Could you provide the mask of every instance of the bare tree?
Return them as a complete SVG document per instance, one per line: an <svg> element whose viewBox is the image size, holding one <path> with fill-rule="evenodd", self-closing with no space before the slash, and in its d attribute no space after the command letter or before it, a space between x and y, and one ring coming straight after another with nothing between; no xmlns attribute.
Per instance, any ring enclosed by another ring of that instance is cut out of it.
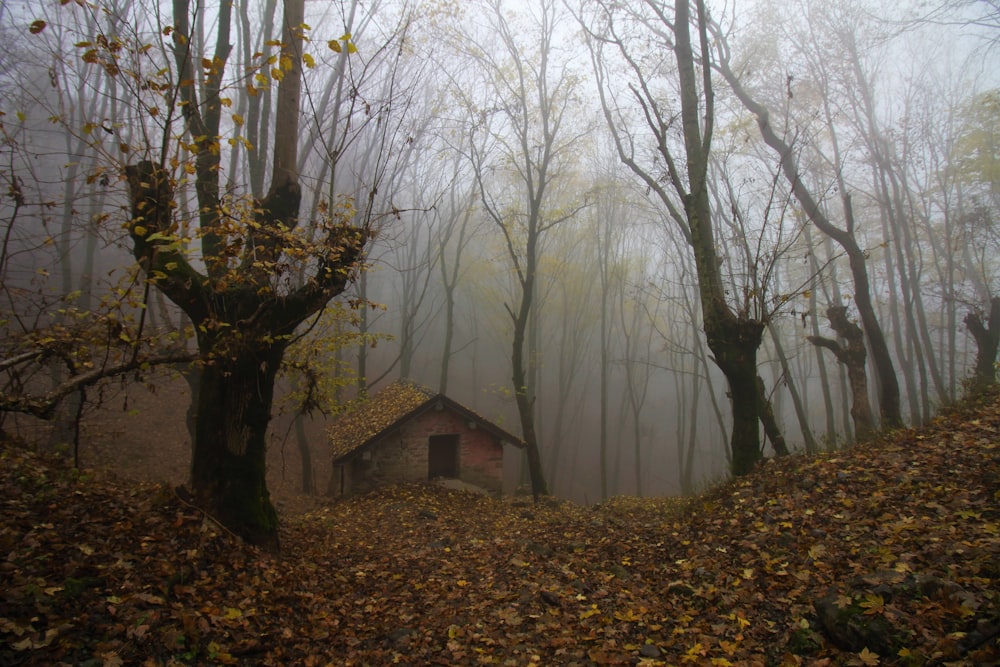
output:
<svg viewBox="0 0 1000 667"><path fill-rule="evenodd" d="M576 207L567 211L553 211L549 191L582 133L573 133L563 124L573 105L575 79L566 63L559 61L555 43L559 3L549 0L539 3L531 14L529 25L517 26L507 17L505 4L500 0L484 2L484 32L464 44L467 56L483 77L482 85L488 99L482 101L465 98L464 106L479 109L479 120L471 129L473 136L468 151L484 212L502 236L516 282L515 304L505 304L512 325L511 358L513 388L526 450L533 495L537 497L549 493L543 473L535 413L536 388L533 383L537 358L529 341L537 296L541 242L547 233L576 214Z"/></svg>
<svg viewBox="0 0 1000 667"><path fill-rule="evenodd" d="M854 297L871 350L878 377L882 420L884 428L895 428L902 425L899 397L899 387L890 353L872 301L866 262L867 254L855 237L854 209L851 195L843 182L841 188L845 226L840 228L833 224L807 186L800 172L792 145L775 131L768 109L752 97L730 66L730 55L725 40L718 36L717 43L719 51L718 69L743 104L755 117L764 142L778 154L782 170L796 198L813 224L842 247L847 254L855 285Z"/></svg>
<svg viewBox="0 0 1000 667"><path fill-rule="evenodd" d="M733 306L727 298L728 286L722 270L723 258L718 252L709 184L709 171L715 120L715 101L707 10L703 1L677 0L672 7L651 1L628 6L607 2L599 2L591 14L577 16L587 33L604 115L621 159L653 193L689 246L694 256L704 331L715 362L727 379L732 407L731 470L737 476L749 472L762 455L758 421L762 414L757 379L757 355L765 325L766 311L761 300L765 290L760 286L738 290L744 301ZM669 81L659 79L667 69L658 59L656 67L647 66L643 48L650 39L674 55ZM629 96L644 126L642 134L632 128L623 108ZM679 109L672 108L661 93L662 85L669 85L679 101ZM653 155L647 157L644 152L647 145L653 146ZM624 67L629 77L622 78L619 67Z"/></svg>

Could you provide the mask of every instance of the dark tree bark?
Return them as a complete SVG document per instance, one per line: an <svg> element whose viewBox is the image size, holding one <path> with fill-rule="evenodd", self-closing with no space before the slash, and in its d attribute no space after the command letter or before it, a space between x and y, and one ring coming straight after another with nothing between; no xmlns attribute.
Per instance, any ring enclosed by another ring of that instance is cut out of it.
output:
<svg viewBox="0 0 1000 667"><path fill-rule="evenodd" d="M196 420L190 479L194 500L229 528L252 543L277 550L277 515L270 501L265 478L267 428L271 415L275 378L293 331L344 290L362 256L368 232L333 221L308 251L312 273L297 287L279 287L275 278L283 269L283 255L298 224L301 190L298 182L297 151L301 89L301 46L304 0L283 0L282 58L289 63L278 87L271 181L267 196L255 206L254 220L245 220L236 249L223 233L219 180L218 138L221 109L219 90L230 48L229 36L232 6L224 3L219 15L213 68L206 81L200 103L193 82L188 0L174 0L175 48L184 116L197 151L194 158L204 274L193 268L173 234L173 185L163 166L146 160L126 168L131 207L129 229L135 258L151 282L186 313L194 325L200 356Z"/></svg>
<svg viewBox="0 0 1000 667"><path fill-rule="evenodd" d="M193 269L170 236L173 193L167 173L148 160L126 168L133 214L129 229L136 258L147 275L163 293L186 312L196 328L200 356L195 433L191 466L191 486L195 500L231 530L253 543L277 549L277 518L267 491L265 477L266 434L271 414L274 380L290 336L300 323L320 310L331 298L345 289L352 269L360 259L366 236L362 230L341 226L330 228L314 275L300 288L282 296L260 288L268 283L261 271L250 266L225 280L215 281ZM259 229L273 228L278 220L293 221L298 210L299 186L286 180L283 186L274 187L261 207ZM280 254L279 237L256 239L257 258Z"/></svg>
<svg viewBox="0 0 1000 667"><path fill-rule="evenodd" d="M892 429L902 427L899 385L889 350L871 298L871 291L866 264L866 253L858 244L854 234L855 224L850 194L846 190L842 191L846 228L840 229L830 221L801 178L792 148L773 128L768 110L751 97L729 66L727 58L724 54L720 61L719 70L744 106L755 115L764 142L779 155L782 169L794 195L811 221L825 234L836 241L844 250L848 257L855 288L854 299L872 351L872 359L878 376L880 392L879 404L883 427Z"/></svg>
<svg viewBox="0 0 1000 667"><path fill-rule="evenodd" d="M875 433L875 425L871 409L865 368L867 352L865 347L864 334L860 327L847 318L847 308L843 306L832 306L826 311L831 327L846 344L843 345L837 341L819 336L809 336L808 339L812 344L831 350L839 362L846 367L852 392L852 402L851 413L855 428L857 441L863 441Z"/></svg>
<svg viewBox="0 0 1000 667"><path fill-rule="evenodd" d="M684 148L683 157L676 154L673 137L678 119L675 110L665 108L658 88L651 85L653 77L644 70L637 57L614 29L615 12L632 10L615 2L600 3L609 25L604 34L589 33L593 41L614 44L639 81L630 86L657 149L657 164L647 167L637 162L634 147L639 141L618 127L617 110L609 103L608 80L615 74L606 70L597 51L592 48L592 59L599 79L602 107L621 159L657 197L681 230L693 253L702 308L702 324L713 359L727 379L733 422L730 441L732 475L746 475L762 457L759 423L761 397L757 387L757 354L766 322L751 316L747 309L734 310L726 301L726 290L714 234L708 179L708 167L714 131L714 92L711 68L707 10L703 0L678 0L673 3L674 16L667 16L667 5L647 1L644 6L652 13L646 18L633 13L628 16L648 25L658 37L672 35L680 108L680 130Z"/></svg>
<svg viewBox="0 0 1000 667"><path fill-rule="evenodd" d="M732 474L737 476L749 473L762 458L759 422L761 411L758 383L756 354L761 342L764 326L762 322L735 316L727 307L723 314L717 305L713 310L703 305L703 322L709 346L713 353L715 361L726 377L732 409L732 429L730 441Z"/></svg>
<svg viewBox="0 0 1000 667"><path fill-rule="evenodd" d="M970 383L970 393L979 394L996 383L996 364L998 349L1000 345L1000 297L993 297L990 302L990 311L987 322L983 322L983 313L977 310L969 313L964 320L966 326L976 342L977 346L977 352L975 368Z"/></svg>

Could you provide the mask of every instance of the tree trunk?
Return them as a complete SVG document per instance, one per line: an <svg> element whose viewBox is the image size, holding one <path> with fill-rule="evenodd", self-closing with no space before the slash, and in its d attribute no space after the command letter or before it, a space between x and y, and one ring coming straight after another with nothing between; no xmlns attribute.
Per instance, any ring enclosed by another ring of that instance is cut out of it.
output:
<svg viewBox="0 0 1000 667"><path fill-rule="evenodd" d="M266 440L272 405L274 381L285 347L282 342L230 355L217 354L202 365L200 374L196 434L191 463L191 480L192 492L199 505L211 513L230 529L251 543L276 550L278 546L277 517L266 486ZM216 348L216 341L210 338L199 345L205 355L209 357Z"/></svg>
<svg viewBox="0 0 1000 667"><path fill-rule="evenodd" d="M762 323L754 320L734 318L727 307L728 318L723 322L716 312L712 314L704 303L703 315L708 344L714 355L715 361L727 379L732 410L733 425L730 438L731 471L734 476L747 475L762 458L759 424L760 411L756 354L761 342L764 327Z"/></svg>
<svg viewBox="0 0 1000 667"><path fill-rule="evenodd" d="M204 274L193 265L182 244L175 242L173 181L162 164L146 160L126 167L132 216L128 226L134 257L152 284L186 313L197 332L200 356L195 432L191 466L191 486L195 501L218 518L228 528L254 544L277 549L277 518L266 487L266 439L276 377L289 339L300 324L321 310L352 281L370 232L347 223L326 225L323 237L313 241L307 257L289 253L287 232L297 228L301 194L296 164L301 90L301 52L304 0L283 0L282 58L284 75L278 87L271 184L267 196L254 207L253 219L240 219L238 252L228 245L220 227L224 208L220 200L218 151L213 150L222 107L218 97L228 52L232 5L221 5L213 68L200 103L193 84L189 31L189 0L174 0L175 56L181 81L179 91L188 130L198 148L194 161ZM300 261L311 268L299 286L279 286L283 265Z"/></svg>
<svg viewBox="0 0 1000 667"><path fill-rule="evenodd" d="M802 180L791 146L779 136L771 125L768 110L752 98L729 67L728 62L723 58L719 69L745 107L755 115L762 138L780 157L782 170L796 198L811 221L825 234L836 241L848 256L855 287L855 302L872 351L873 360L879 380L880 400L879 404L884 428L897 428L903 425L900 409L899 385L888 348L872 302L865 252L858 244L854 234L855 224L850 194L841 186L845 217L845 229L837 228L828 218Z"/></svg>
<svg viewBox="0 0 1000 667"><path fill-rule="evenodd" d="M839 361L846 367L852 392L852 406L850 412L855 426L856 438L859 442L869 438L875 431L874 419L871 410L865 368L867 354L864 341L864 334L860 327L849 321L846 315L847 309L843 306L831 306L827 312L831 327L847 343L845 347L836 341L818 336L809 336L808 340L815 345L831 350Z"/></svg>
<svg viewBox="0 0 1000 667"><path fill-rule="evenodd" d="M528 316L530 312L530 284L522 290L522 304L519 313L514 322L514 331L512 347L512 379L525 448L525 452L533 497L537 500L541 496L550 494L544 477L535 424L533 391L528 385L528 375L524 358L525 340Z"/></svg>
<svg viewBox="0 0 1000 667"><path fill-rule="evenodd" d="M445 299L445 319L444 323L445 333L442 345L443 345L442 359L439 373L438 390L441 394L446 394L448 389L448 383L453 344L455 323L455 283L445 281L444 285Z"/></svg>
<svg viewBox="0 0 1000 667"><path fill-rule="evenodd" d="M801 396L794 381L792 371L779 336L772 323L770 333L783 374L785 383L790 393L802 434L806 452L810 454L818 453L818 447L809 424L808 416Z"/></svg>
<svg viewBox="0 0 1000 667"><path fill-rule="evenodd" d="M977 395L996 383L996 362L998 350L1000 346L1000 297L992 297L990 311L988 318L988 324L984 323L982 313L975 311L968 314L964 321L977 344L977 353L974 373L970 385L970 392Z"/></svg>
<svg viewBox="0 0 1000 667"><path fill-rule="evenodd" d="M689 411L687 441L685 446L678 437L678 448L679 478L682 495L688 496L694 495L695 490L693 470L697 443L698 419L700 405L701 375L698 367L700 363L696 360L692 367L691 376L692 380Z"/></svg>

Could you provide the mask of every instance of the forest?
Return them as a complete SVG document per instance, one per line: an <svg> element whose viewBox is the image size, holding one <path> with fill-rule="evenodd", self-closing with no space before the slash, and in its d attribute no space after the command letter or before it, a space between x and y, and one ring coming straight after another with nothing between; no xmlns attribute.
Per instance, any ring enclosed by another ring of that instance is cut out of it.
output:
<svg viewBox="0 0 1000 667"><path fill-rule="evenodd" d="M62 0L44 4L14 0L0 5L0 331L0 429L45 451L87 458L89 423L122 408L121 391L148 389L147 415L171 409L176 430L145 434L148 449L164 436L182 441L190 500L249 542L276 548L279 521L270 492L268 453L293 444L303 491L321 493L330 472L324 423L398 377L412 379L455 398L524 439L524 455L510 455L512 484L586 505L618 496L689 495L722 478L746 476L771 457L833 451L931 421L941 410L994 384L1000 329L1000 230L1000 7L995 0L883 3L876 0L712 3L706 0L471 0L248 0L244 3Z"/></svg>

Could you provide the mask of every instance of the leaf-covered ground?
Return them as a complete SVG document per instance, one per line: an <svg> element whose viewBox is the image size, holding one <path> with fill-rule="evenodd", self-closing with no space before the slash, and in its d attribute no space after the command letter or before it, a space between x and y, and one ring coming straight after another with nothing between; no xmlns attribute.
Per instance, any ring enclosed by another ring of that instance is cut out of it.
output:
<svg viewBox="0 0 1000 667"><path fill-rule="evenodd" d="M764 464L758 472L689 501L617 499L592 509L558 502L498 501L458 491L418 486L394 488L284 519L280 557L245 547L164 487L115 483L51 465L9 444L0 448L0 664L142 665L197 664L284 665L599 665L603 664L786 665L980 665L1000 662L1000 405L992 400L972 411L957 412L869 447L811 458L800 457Z"/></svg>

